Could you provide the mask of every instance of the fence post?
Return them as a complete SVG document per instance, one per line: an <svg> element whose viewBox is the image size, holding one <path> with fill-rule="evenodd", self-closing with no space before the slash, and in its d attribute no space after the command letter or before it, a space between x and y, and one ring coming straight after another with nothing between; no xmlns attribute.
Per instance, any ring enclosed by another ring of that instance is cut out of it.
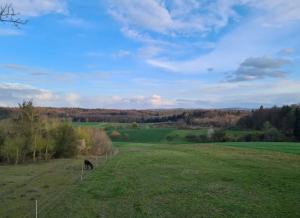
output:
<svg viewBox="0 0 300 218"><path fill-rule="evenodd" d="M35 212L36 216L34 217L38 218L38 203L36 199L35 204L36 209Z"/></svg>
<svg viewBox="0 0 300 218"><path fill-rule="evenodd" d="M83 163L82 165L81 178L81 182L83 179Z"/></svg>

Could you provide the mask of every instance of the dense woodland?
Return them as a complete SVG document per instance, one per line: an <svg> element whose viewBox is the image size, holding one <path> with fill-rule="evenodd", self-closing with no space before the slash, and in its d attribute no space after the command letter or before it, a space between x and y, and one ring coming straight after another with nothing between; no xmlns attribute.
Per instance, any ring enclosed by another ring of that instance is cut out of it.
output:
<svg viewBox="0 0 300 218"><path fill-rule="evenodd" d="M300 105L293 105L289 106L288 105L281 107L263 108L262 106L257 110L252 111L252 113L246 116L241 118L238 123L237 126L241 128L260 130L266 129L275 133L277 132L281 138L285 139L294 140L300 140Z"/></svg>

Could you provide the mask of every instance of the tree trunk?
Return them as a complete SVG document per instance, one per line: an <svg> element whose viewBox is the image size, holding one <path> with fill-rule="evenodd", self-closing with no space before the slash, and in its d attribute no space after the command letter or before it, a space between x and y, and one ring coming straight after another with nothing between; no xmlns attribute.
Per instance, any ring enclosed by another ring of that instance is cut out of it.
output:
<svg viewBox="0 0 300 218"><path fill-rule="evenodd" d="M18 163L19 157L19 150L18 148L16 152L16 156L15 165L19 164Z"/></svg>
<svg viewBox="0 0 300 218"><path fill-rule="evenodd" d="M34 144L33 155L33 162L37 161L36 160L36 139L37 141L36 136L35 134Z"/></svg>
<svg viewBox="0 0 300 218"><path fill-rule="evenodd" d="M48 160L48 144L47 142L45 153L45 160Z"/></svg>

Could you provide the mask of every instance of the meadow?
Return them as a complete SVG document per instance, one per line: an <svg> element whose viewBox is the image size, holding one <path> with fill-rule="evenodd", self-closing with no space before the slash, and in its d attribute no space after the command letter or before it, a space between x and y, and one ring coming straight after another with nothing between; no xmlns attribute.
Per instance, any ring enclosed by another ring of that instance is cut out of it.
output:
<svg viewBox="0 0 300 218"><path fill-rule="evenodd" d="M161 125L149 123L150 124L139 124L139 127L132 127L132 123L107 123L87 122L82 123L73 123L73 127L86 127L103 128L110 134L114 131L120 132L120 137L112 137L112 140L116 142L131 142L138 143L142 142L147 143L167 143L178 144L195 143L187 140L187 136L206 136L209 128L191 129L180 129L170 126L165 127ZM262 131L250 130L232 130L228 129L224 131L228 137L240 137L252 133L262 133Z"/></svg>
<svg viewBox="0 0 300 218"><path fill-rule="evenodd" d="M93 171L85 172L83 181L80 180L82 158L53 160L36 164L26 164L17 166L7 165L0 166L0 217L33 217L35 212L35 198L39 203L39 217L81 217L215 217L300 217L300 143L248 142L202 143L183 143L166 141L166 137L171 134L184 136L192 131L197 131L204 134L205 130L180 130L165 128L127 128L114 126L123 134L129 134L128 141L115 140L113 144L119 153L106 160L104 156L99 159L98 167Z"/></svg>

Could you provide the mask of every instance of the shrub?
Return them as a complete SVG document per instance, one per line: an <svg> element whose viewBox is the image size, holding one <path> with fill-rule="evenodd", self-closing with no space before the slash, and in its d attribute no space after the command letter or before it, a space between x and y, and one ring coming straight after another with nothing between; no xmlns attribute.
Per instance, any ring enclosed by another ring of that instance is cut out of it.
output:
<svg viewBox="0 0 300 218"><path fill-rule="evenodd" d="M138 128L139 126L139 124L135 122L134 121L131 125L132 128Z"/></svg>
<svg viewBox="0 0 300 218"><path fill-rule="evenodd" d="M114 130L113 132L112 130L111 136L112 138L117 139L121 137L121 135L118 131Z"/></svg>
<svg viewBox="0 0 300 218"><path fill-rule="evenodd" d="M207 131L207 138L210 139L212 138L215 132L213 127L210 127Z"/></svg>
<svg viewBox="0 0 300 218"><path fill-rule="evenodd" d="M193 135L189 134L191 135L186 135L186 137L185 137L187 141L194 142L202 143L204 142L208 142L211 140L205 135Z"/></svg>
<svg viewBox="0 0 300 218"><path fill-rule="evenodd" d="M186 135L185 137L187 140L188 141L193 142L197 142L198 140L197 141L197 136L196 135L188 134L190 135Z"/></svg>
<svg viewBox="0 0 300 218"><path fill-rule="evenodd" d="M168 135L167 137L166 135L166 140L168 141L172 141L176 138L174 136Z"/></svg>
<svg viewBox="0 0 300 218"><path fill-rule="evenodd" d="M279 141L283 139L283 134L279 133L281 132L277 130L279 129L277 129L273 127L265 131L263 139L265 141Z"/></svg>
<svg viewBox="0 0 300 218"><path fill-rule="evenodd" d="M212 135L212 141L219 142L223 142L227 141L226 135L225 131L222 130L219 130L215 131Z"/></svg>
<svg viewBox="0 0 300 218"><path fill-rule="evenodd" d="M264 134L256 132L252 132L254 133L249 133L245 135L240 136L237 140L238 141L242 141L240 142L247 141L245 142L258 141L262 141L264 137Z"/></svg>
<svg viewBox="0 0 300 218"><path fill-rule="evenodd" d="M91 154L96 155L100 155L109 151L112 149L112 143L110 139L104 130L100 129L93 129L91 132L91 142L92 140Z"/></svg>
<svg viewBox="0 0 300 218"><path fill-rule="evenodd" d="M273 127L271 123L268 121L266 122L265 122L263 126L264 132L263 140L266 141L278 141L283 138L283 136L277 128Z"/></svg>
<svg viewBox="0 0 300 218"><path fill-rule="evenodd" d="M76 132L73 127L67 124L61 124L61 125L54 129L52 133L54 139L55 149L54 157L59 158L69 158L74 156L77 154L78 142L78 138Z"/></svg>

